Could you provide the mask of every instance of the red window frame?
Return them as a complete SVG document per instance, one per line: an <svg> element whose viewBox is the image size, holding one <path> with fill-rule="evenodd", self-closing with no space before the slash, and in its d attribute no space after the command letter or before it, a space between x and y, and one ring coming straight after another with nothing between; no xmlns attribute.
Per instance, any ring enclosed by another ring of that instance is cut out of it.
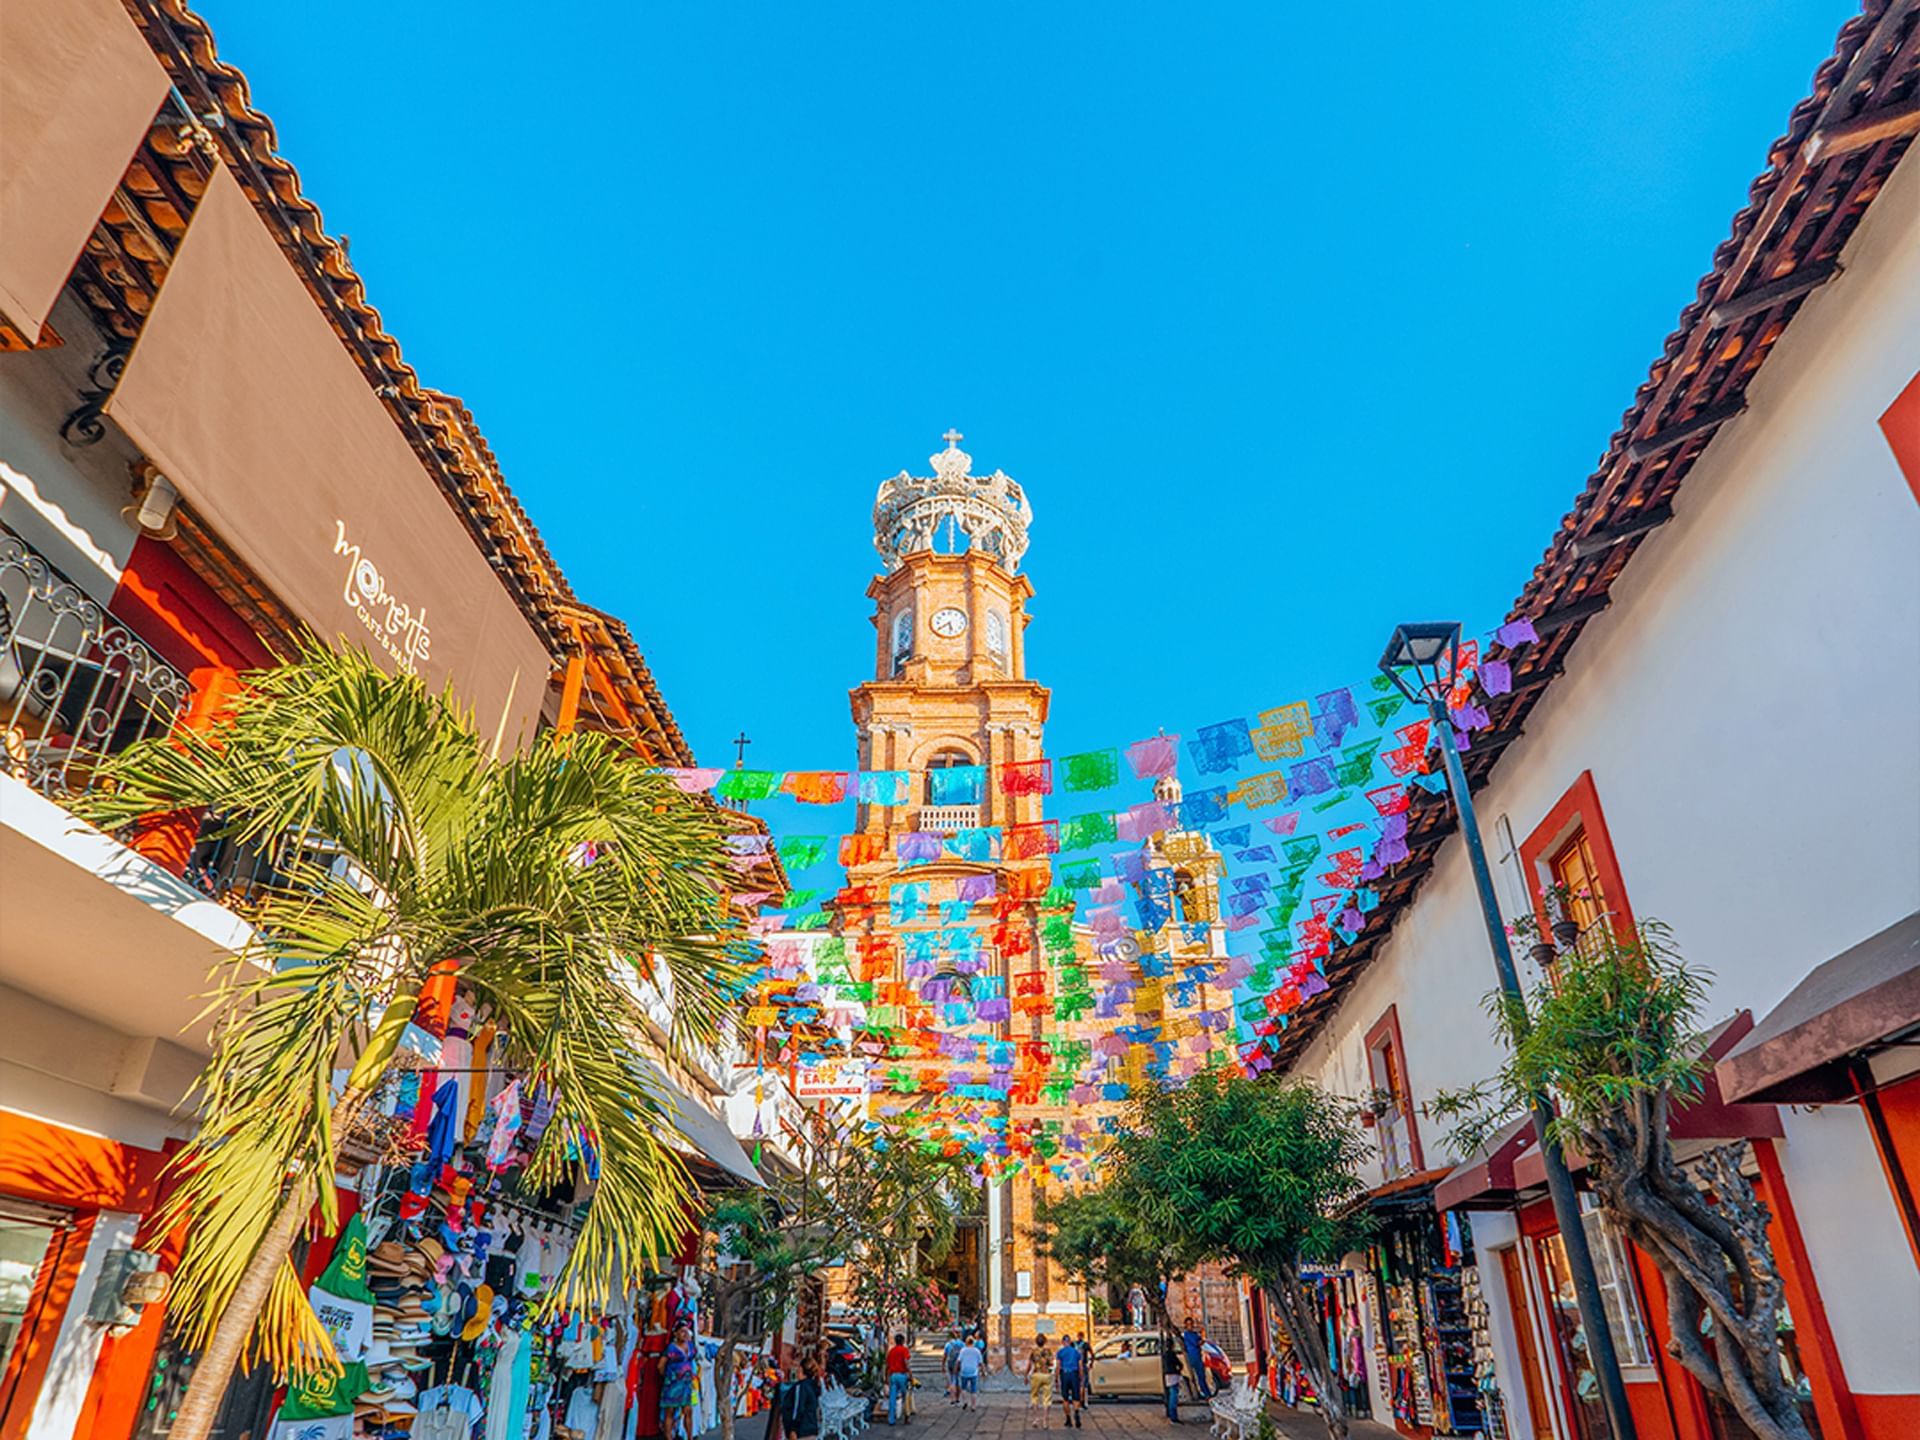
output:
<svg viewBox="0 0 1920 1440"><path fill-rule="evenodd" d="M1424 1156L1408 1075L1405 1046L1397 1013L1397 1005L1390 1006L1366 1033L1364 1041L1370 1087L1373 1083L1373 1057L1377 1051L1386 1050L1391 1058L1392 1073L1398 1080L1398 1092L1394 1098L1404 1125L1411 1174L1425 1169Z"/></svg>
<svg viewBox="0 0 1920 1440"><path fill-rule="evenodd" d="M1551 879L1551 864L1581 832L1585 832L1598 883L1610 907L1615 933L1625 939L1634 932L1634 919L1626 887L1591 772L1584 770L1519 847L1521 868L1543 935L1550 921L1544 897L1545 884Z"/></svg>

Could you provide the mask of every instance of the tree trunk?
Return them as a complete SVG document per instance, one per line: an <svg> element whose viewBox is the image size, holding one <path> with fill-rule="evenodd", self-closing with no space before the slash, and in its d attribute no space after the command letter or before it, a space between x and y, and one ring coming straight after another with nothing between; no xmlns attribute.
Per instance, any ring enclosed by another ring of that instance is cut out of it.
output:
<svg viewBox="0 0 1920 1440"><path fill-rule="evenodd" d="M206 1440L232 1377L275 1280L311 1210L313 1201L307 1186L297 1180L287 1185L279 1208L237 1284L231 1298L196 1363L192 1379L169 1429L170 1440Z"/></svg>
<svg viewBox="0 0 1920 1440"><path fill-rule="evenodd" d="M719 1427L721 1440L734 1440L735 1428L735 1407L732 1396L732 1389L738 1340L736 1336L729 1334L722 1342L715 1358L715 1384Z"/></svg>
<svg viewBox="0 0 1920 1440"><path fill-rule="evenodd" d="M169 1440L207 1440L222 1400L275 1281L314 1205L313 1187L296 1174L289 1179L276 1212L211 1333L169 1431ZM330 1118L336 1154L339 1136L354 1123L385 1072L416 1002L417 992L408 991L390 1003L356 1063ZM320 1181L329 1184L334 1170L329 1164Z"/></svg>
<svg viewBox="0 0 1920 1440"><path fill-rule="evenodd" d="M1604 1209L1652 1261L1667 1287L1671 1338L1666 1348L1706 1389L1730 1405L1759 1440L1811 1440L1796 1399L1781 1375L1777 1319L1785 1290L1766 1235L1769 1213L1739 1169L1740 1144L1709 1153L1701 1162L1718 1202L1711 1205L1701 1187L1673 1161L1666 1123L1666 1095L1640 1096L1609 1123L1582 1134L1582 1145L1595 1159L1595 1187ZM1711 1336L1702 1336L1703 1321L1710 1325Z"/></svg>
<svg viewBox="0 0 1920 1440"><path fill-rule="evenodd" d="M1333 1440L1347 1440L1348 1426L1343 1387L1331 1361L1320 1326L1317 1308L1297 1269L1289 1266L1268 1289L1279 1302L1301 1360L1319 1397L1323 1419Z"/></svg>

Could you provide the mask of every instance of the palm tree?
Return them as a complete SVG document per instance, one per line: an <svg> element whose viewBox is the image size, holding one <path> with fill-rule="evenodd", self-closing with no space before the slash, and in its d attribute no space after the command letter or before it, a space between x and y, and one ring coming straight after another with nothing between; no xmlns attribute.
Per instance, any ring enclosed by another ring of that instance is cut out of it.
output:
<svg viewBox="0 0 1920 1440"><path fill-rule="evenodd" d="M665 1252L685 1226L693 1182L659 1136L672 1119L636 1068L646 986L672 1000L672 1046L711 1039L742 984L745 949L723 900L730 879L723 818L597 735L549 736L505 760L488 754L468 713L412 676L386 674L363 654L312 649L289 666L248 676L236 703L207 729L139 743L115 758L84 816L109 829L161 812L204 808L226 838L274 856L279 878L254 911L255 939L219 971L210 1004L216 1046L197 1092L201 1129L174 1162L175 1186L157 1218L163 1229L186 1228L171 1307L183 1341L201 1357L171 1433L178 1440L203 1440L237 1363L258 1356L284 1375L338 1365L288 1257L316 1205L326 1230L338 1227L333 1182L341 1143L390 1070L424 987L447 974L491 1004L508 1047L496 1055L546 1088L557 1109L527 1164L526 1183L541 1189L569 1175L584 1147L598 1158L598 1184L569 1266L546 1298L549 1306L596 1306Z"/></svg>

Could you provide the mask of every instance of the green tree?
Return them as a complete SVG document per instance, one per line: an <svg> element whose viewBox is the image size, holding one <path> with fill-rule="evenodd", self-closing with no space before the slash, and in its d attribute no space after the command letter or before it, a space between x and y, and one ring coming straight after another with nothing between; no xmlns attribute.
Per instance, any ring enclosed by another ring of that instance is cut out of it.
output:
<svg viewBox="0 0 1920 1440"><path fill-rule="evenodd" d="M713 1239L713 1261L703 1279L711 1332L721 1341L715 1360L716 1393L730 1396L739 1346L777 1334L797 1305L803 1283L838 1256L842 1240L818 1207L806 1205L810 1176L765 1190L725 1192L709 1209L705 1224ZM735 1424L732 1405L721 1405L719 1419L723 1440L732 1440Z"/></svg>
<svg viewBox="0 0 1920 1440"><path fill-rule="evenodd" d="M215 1051L197 1090L201 1129L173 1163L178 1183L158 1219L186 1230L170 1311L200 1362L172 1430L175 1440L202 1440L237 1363L256 1353L283 1374L338 1365L287 1256L317 1205L322 1227L337 1227L334 1184L341 1142L381 1083L429 976L454 971L503 1021L503 1061L530 1074L555 1097L554 1118L528 1161L527 1183L541 1189L570 1176L569 1145L585 1140L599 1156L598 1185L570 1263L547 1297L550 1306L593 1306L673 1247L693 1185L660 1136L671 1122L636 1066L645 980L673 998L675 1042L710 1039L743 974L723 900L729 880L722 820L599 736L550 737L507 759L490 757L467 712L414 677L387 675L362 654L313 648L289 666L248 676L235 704L209 728L136 744L111 762L85 816L109 829L158 813L204 808L229 840L272 856L278 877L252 913L254 939L217 974Z"/></svg>
<svg viewBox="0 0 1920 1440"><path fill-rule="evenodd" d="M1044 1201L1039 1207L1034 1231L1037 1247L1091 1291L1113 1287L1125 1291L1137 1284L1143 1291L1163 1333L1173 1330L1164 1299L1168 1283L1193 1267L1199 1258L1182 1248L1187 1236L1143 1222L1137 1206L1130 1203L1130 1173L1124 1169L1105 1187Z"/></svg>
<svg viewBox="0 0 1920 1440"><path fill-rule="evenodd" d="M1498 1075L1477 1087L1441 1096L1435 1108L1453 1121L1452 1138L1464 1151L1476 1148L1495 1127L1526 1110L1534 1093L1551 1094L1558 1108L1549 1139L1587 1156L1589 1182L1606 1215L1649 1257L1665 1281L1671 1336L1667 1349L1711 1392L1726 1401L1761 1440L1807 1440L1808 1432L1781 1364L1778 1318L1785 1290L1767 1238L1769 1212L1742 1172L1743 1143L1709 1152L1689 1174L1674 1159L1669 1128L1672 1109L1700 1098L1707 1045L1697 1020L1709 977L1686 963L1666 926L1651 921L1624 935L1603 919L1551 964L1548 977L1517 1005L1490 995L1489 1009L1509 1052Z"/></svg>
<svg viewBox="0 0 1920 1440"><path fill-rule="evenodd" d="M1307 1083L1220 1074L1196 1077L1178 1089L1150 1092L1141 1098L1113 1144L1113 1180L1126 1210L1147 1233L1171 1236L1186 1256L1223 1260L1260 1285L1273 1297L1320 1400L1322 1417L1335 1440L1348 1433L1343 1397L1303 1266L1334 1262L1366 1237L1369 1225L1361 1204L1366 1190L1358 1169L1367 1150L1351 1106Z"/></svg>
<svg viewBox="0 0 1920 1440"><path fill-rule="evenodd" d="M853 1290L856 1305L883 1332L898 1321L922 1325L938 1322L919 1299L925 1288L917 1274L922 1254L935 1264L949 1253L957 1236L960 1188L966 1178L960 1161L888 1127L841 1148L839 1164L830 1181L829 1203L855 1269Z"/></svg>

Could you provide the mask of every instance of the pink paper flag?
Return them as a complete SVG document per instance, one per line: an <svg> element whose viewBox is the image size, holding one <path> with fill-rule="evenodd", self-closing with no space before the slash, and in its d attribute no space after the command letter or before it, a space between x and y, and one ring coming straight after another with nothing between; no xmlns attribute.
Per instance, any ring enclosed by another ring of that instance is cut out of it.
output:
<svg viewBox="0 0 1920 1440"><path fill-rule="evenodd" d="M1173 775L1177 762L1178 735L1154 737L1132 743L1126 747L1127 760L1136 779L1158 778Z"/></svg>
<svg viewBox="0 0 1920 1440"><path fill-rule="evenodd" d="M666 774L682 792L691 794L710 792L726 772L722 769L690 768L667 768L661 772Z"/></svg>

